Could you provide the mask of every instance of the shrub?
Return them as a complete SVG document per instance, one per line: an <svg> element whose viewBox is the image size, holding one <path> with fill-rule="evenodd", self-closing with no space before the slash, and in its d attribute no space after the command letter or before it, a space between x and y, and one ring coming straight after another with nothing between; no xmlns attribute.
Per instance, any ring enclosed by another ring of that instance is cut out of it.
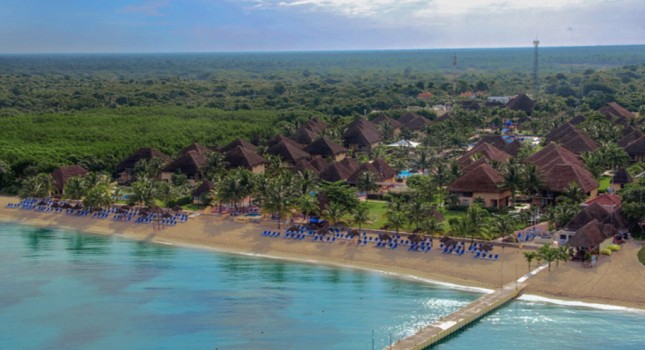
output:
<svg viewBox="0 0 645 350"><path fill-rule="evenodd" d="M613 245L608 245L610 246L606 247L612 251L618 251L620 250L620 246L616 244L611 244Z"/></svg>
<svg viewBox="0 0 645 350"><path fill-rule="evenodd" d="M600 251L601 254L609 256L612 254L612 250L608 248L605 248Z"/></svg>

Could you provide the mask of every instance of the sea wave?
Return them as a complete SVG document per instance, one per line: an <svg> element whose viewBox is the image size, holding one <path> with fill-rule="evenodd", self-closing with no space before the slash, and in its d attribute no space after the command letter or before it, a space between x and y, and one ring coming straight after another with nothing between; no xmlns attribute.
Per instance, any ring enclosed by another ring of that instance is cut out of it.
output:
<svg viewBox="0 0 645 350"><path fill-rule="evenodd" d="M518 297L518 300L531 302L546 303L560 305L564 306L581 307L610 311L632 312L645 314L645 310L640 309L621 306L607 304L593 303L586 302L574 300L565 300L545 297L536 295L525 294Z"/></svg>

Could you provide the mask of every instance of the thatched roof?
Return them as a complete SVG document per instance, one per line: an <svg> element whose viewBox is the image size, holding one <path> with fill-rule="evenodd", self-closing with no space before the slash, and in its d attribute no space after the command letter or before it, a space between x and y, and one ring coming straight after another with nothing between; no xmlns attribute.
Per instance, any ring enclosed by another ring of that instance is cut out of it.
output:
<svg viewBox="0 0 645 350"><path fill-rule="evenodd" d="M598 183L590 172L583 168L574 164L568 163L560 163L540 169L544 185L550 192L563 192L566 190L570 183L574 182L578 184L584 193L588 193L597 188L599 184Z"/></svg>
<svg viewBox="0 0 645 350"><path fill-rule="evenodd" d="M376 167L370 163L362 163L359 167L347 180L347 184L357 184L358 180L362 173L368 172L372 173L374 178L375 182L380 182L384 180Z"/></svg>
<svg viewBox="0 0 645 350"><path fill-rule="evenodd" d="M239 145L234 148L230 150L225 154L224 158L228 163L230 167L239 167L252 168L259 165L267 163L266 159L259 155L253 151Z"/></svg>
<svg viewBox="0 0 645 350"><path fill-rule="evenodd" d="M452 113L448 112L442 115L437 117L434 121L436 123L440 123L447 120L451 119L453 117Z"/></svg>
<svg viewBox="0 0 645 350"><path fill-rule="evenodd" d="M615 194L602 194L583 203L583 206L587 206L593 204L597 204L605 208L609 209L613 208L617 208L621 206L622 201L621 197Z"/></svg>
<svg viewBox="0 0 645 350"><path fill-rule="evenodd" d="M352 173L356 171L360 166L360 165L354 158L346 157L344 159L340 161L341 165L342 165Z"/></svg>
<svg viewBox="0 0 645 350"><path fill-rule="evenodd" d="M620 208L611 211L608 215L603 222L603 224L608 224L615 228L621 232L627 231L629 227L629 221Z"/></svg>
<svg viewBox="0 0 645 350"><path fill-rule="evenodd" d="M180 156L165 167L164 167L162 171L167 172L179 172L183 173L187 175L191 175L200 174L202 169L205 165L207 161L205 154L195 150L191 150L181 154Z"/></svg>
<svg viewBox="0 0 645 350"><path fill-rule="evenodd" d="M554 159L561 159L566 160L566 162L574 164L583 167L584 165L582 161L572 152L553 142L551 142L546 146L539 151L532 155L527 158L526 162L533 164L540 168L548 164Z"/></svg>
<svg viewBox="0 0 645 350"><path fill-rule="evenodd" d="M269 148L281 142L283 142L302 149L306 146L304 145L299 143L283 135L278 135L273 138L269 140L267 144Z"/></svg>
<svg viewBox="0 0 645 350"><path fill-rule="evenodd" d="M319 133L323 131L327 128L327 123L324 122L315 117L313 117L306 122L302 125L306 128Z"/></svg>
<svg viewBox="0 0 645 350"><path fill-rule="evenodd" d="M386 115L382 114L381 114L371 120L371 122L377 125L389 124L391 128L395 129L400 128L403 124L397 120L391 118Z"/></svg>
<svg viewBox="0 0 645 350"><path fill-rule="evenodd" d="M583 115L578 115L569 121L572 125L577 125L583 123L585 120L586 122L587 117Z"/></svg>
<svg viewBox="0 0 645 350"><path fill-rule="evenodd" d="M239 146L255 152L256 150L257 152L257 147L251 143L247 141L238 138L226 145L220 148L221 153L225 153Z"/></svg>
<svg viewBox="0 0 645 350"><path fill-rule="evenodd" d="M305 151L312 155L320 155L324 157L332 157L347 152L347 148L337 144L326 137L323 137L318 139L306 147L305 147L304 151Z"/></svg>
<svg viewBox="0 0 645 350"><path fill-rule="evenodd" d="M506 105L509 109L514 110L519 110L524 111L527 115L531 115L532 110L535 105L535 101L534 101L525 94L521 93L510 100Z"/></svg>
<svg viewBox="0 0 645 350"><path fill-rule="evenodd" d="M497 193L502 192L507 189L503 187L504 180L500 173L495 170L488 164L481 164L481 165L456 180L448 186L448 190L452 192L478 192Z"/></svg>
<svg viewBox="0 0 645 350"><path fill-rule="evenodd" d="M609 119L620 123L627 124L635 117L631 112L615 102L611 102L597 110L604 115Z"/></svg>
<svg viewBox="0 0 645 350"><path fill-rule="evenodd" d="M179 156L181 156L191 151L199 153L203 155L207 154L207 153L213 151L207 147L197 143L194 143L179 152Z"/></svg>
<svg viewBox="0 0 645 350"><path fill-rule="evenodd" d="M400 117L398 118L398 122L402 124L400 125L403 125L413 120L418 118L422 118L421 116L415 113L411 112L407 112Z"/></svg>
<svg viewBox="0 0 645 350"><path fill-rule="evenodd" d="M625 125L621 131L621 136L623 137L636 130L640 130L630 125L626 125L626 127Z"/></svg>
<svg viewBox="0 0 645 350"><path fill-rule="evenodd" d="M490 160L494 160L505 163L511 158L511 155L488 143L484 142L480 143L467 152L461 157L457 161L459 165L463 168L469 165L473 162L473 157L478 154Z"/></svg>
<svg viewBox="0 0 645 350"><path fill-rule="evenodd" d="M517 140L513 140L512 142L508 142L500 135L486 135L481 138L475 146L484 143L488 143L505 152L512 156L516 156L521 146L521 142Z"/></svg>
<svg viewBox="0 0 645 350"><path fill-rule="evenodd" d="M576 154L581 154L587 152L591 152L595 150L599 147L597 143L586 134L576 129L575 131L570 134L566 140L559 141L563 147Z"/></svg>
<svg viewBox="0 0 645 350"><path fill-rule="evenodd" d="M344 181L348 179L352 174L343 166L338 162L333 162L324 170L319 174L319 178L323 180L333 182L340 181Z"/></svg>
<svg viewBox="0 0 645 350"><path fill-rule="evenodd" d="M164 164L169 163L172 159L167 155L153 148L140 148L119 164L116 168L117 173L123 172L129 169L134 169L136 163L142 160L150 160L155 158L159 158Z"/></svg>
<svg viewBox="0 0 645 350"><path fill-rule="evenodd" d="M473 100L468 100L464 101L460 101L459 104L460 105L462 109L469 110L473 110L475 111L481 109L481 104L479 101Z"/></svg>
<svg viewBox="0 0 645 350"><path fill-rule="evenodd" d="M208 193L214 189L214 184L207 180L204 180L193 192L193 197L200 197L203 195Z"/></svg>
<svg viewBox="0 0 645 350"><path fill-rule="evenodd" d="M611 181L612 184L627 184L632 182L633 180L625 168L621 168L616 171L616 172L612 178Z"/></svg>
<svg viewBox="0 0 645 350"><path fill-rule="evenodd" d="M428 126L432 125L432 122L424 117L420 116L417 115L417 116L404 124L403 123L402 129L420 131L425 131Z"/></svg>
<svg viewBox="0 0 645 350"><path fill-rule="evenodd" d="M377 143L381 141L381 135L380 131L376 125L366 120L362 119L357 119L349 125L343 136L344 144L349 145L356 144L354 145L368 146Z"/></svg>
<svg viewBox="0 0 645 350"><path fill-rule="evenodd" d="M645 136L642 136L636 140L632 142L627 146L625 148L625 152L626 150L627 154L633 157L640 155L645 155Z"/></svg>
<svg viewBox="0 0 645 350"><path fill-rule="evenodd" d="M314 156L308 161L320 172L327 168L328 164L321 156Z"/></svg>
<svg viewBox="0 0 645 350"><path fill-rule="evenodd" d="M71 165L69 166L64 166L56 169L52 172L52 176L54 185L58 192L58 193L62 193L64 188L65 183L69 178L74 177L81 177L87 174L88 170L79 165Z"/></svg>
<svg viewBox="0 0 645 350"><path fill-rule="evenodd" d="M640 130L634 129L629 133L621 138L618 143L618 145L624 148L630 144L631 143L637 140L643 136L643 134Z"/></svg>
<svg viewBox="0 0 645 350"><path fill-rule="evenodd" d="M559 142L564 139L566 139L567 135L576 131L575 126L569 122L565 122L565 123L557 127L549 132L544 138L548 141L552 141Z"/></svg>
<svg viewBox="0 0 645 350"><path fill-rule="evenodd" d="M268 149L268 153L274 155L279 156L283 160L289 162L294 163L299 160L309 158L311 155L300 148L288 142L281 142L274 145Z"/></svg>
<svg viewBox="0 0 645 350"><path fill-rule="evenodd" d="M596 220L593 220L588 223L576 231L575 235L569 240L568 245L573 247L586 248L594 248L600 245L604 241L617 233L616 229L611 226L606 224L604 225L600 222Z"/></svg>
<svg viewBox="0 0 645 350"><path fill-rule="evenodd" d="M607 210L597 203L593 203L585 207L577 214L565 225L565 229L569 231L576 231L595 219L597 222L602 222L608 217L609 213Z"/></svg>
<svg viewBox="0 0 645 350"><path fill-rule="evenodd" d="M296 161L294 166L292 168L293 171L298 172L303 172L307 170L312 172L317 175L320 171L313 165L308 161L305 159L301 159L297 161Z"/></svg>
<svg viewBox="0 0 645 350"><path fill-rule="evenodd" d="M306 125L302 125L290 138L297 142L301 144L308 144L312 142L319 137L320 131L313 130Z"/></svg>
<svg viewBox="0 0 645 350"><path fill-rule="evenodd" d="M480 166L482 164L486 164L490 165L490 161L485 157L482 157L462 168L461 169L462 174L465 174Z"/></svg>
<svg viewBox="0 0 645 350"><path fill-rule="evenodd" d="M386 179L390 179L396 176L397 174L396 170L395 170L384 160L380 158L376 158L372 163L373 166L377 169L384 180Z"/></svg>

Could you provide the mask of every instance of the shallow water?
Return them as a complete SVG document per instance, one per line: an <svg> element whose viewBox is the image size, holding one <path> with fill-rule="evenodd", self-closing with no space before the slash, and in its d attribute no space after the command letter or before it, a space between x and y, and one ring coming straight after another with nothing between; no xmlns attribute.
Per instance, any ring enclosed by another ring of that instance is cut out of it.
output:
<svg viewBox="0 0 645 350"><path fill-rule="evenodd" d="M116 238L10 224L0 224L0 349L336 349L362 349L383 348L389 341L405 336L477 298L477 294L399 279L372 272L317 266L142 243ZM442 344L441 348L477 348L482 349L521 348L530 342L530 348L634 348L645 343L642 327L644 316L527 302L515 302L486 318Z"/></svg>

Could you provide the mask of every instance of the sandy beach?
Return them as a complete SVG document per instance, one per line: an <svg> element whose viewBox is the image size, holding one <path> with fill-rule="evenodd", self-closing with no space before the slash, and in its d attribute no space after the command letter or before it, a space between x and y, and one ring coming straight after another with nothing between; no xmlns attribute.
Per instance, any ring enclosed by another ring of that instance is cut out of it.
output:
<svg viewBox="0 0 645 350"><path fill-rule="evenodd" d="M495 253L500 255L499 261L482 261L467 253L463 256L447 255L440 253L436 239L435 246L429 253L409 252L405 249L380 249L369 246L359 246L349 241L330 243L264 237L260 234L265 230L277 230L276 225L238 223L208 215L193 216L185 223L157 230L152 225L130 223L67 215L63 213L39 212L7 208L7 203L20 201L14 197L0 197L0 221L14 222L43 227L57 227L105 235L116 235L124 238L234 253L273 257L283 259L305 261L311 263L353 267L465 286L492 289L516 279L528 272L528 267L520 249L495 247ZM622 250L609 257L601 257L598 267L590 269L583 268L579 263L564 263L557 267L553 264L551 273L545 270L530 280L526 293L552 298L622 306L645 309L645 266L639 263L635 254L639 248L634 242L623 245Z"/></svg>

